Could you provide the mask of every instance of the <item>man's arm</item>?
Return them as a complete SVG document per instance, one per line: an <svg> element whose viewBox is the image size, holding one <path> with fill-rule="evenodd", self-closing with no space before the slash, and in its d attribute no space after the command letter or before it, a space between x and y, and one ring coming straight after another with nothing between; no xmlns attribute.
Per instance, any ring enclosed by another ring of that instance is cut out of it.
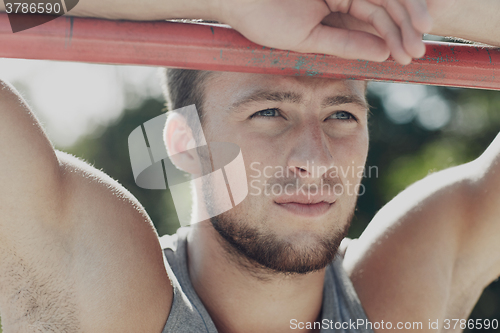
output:
<svg viewBox="0 0 500 333"><path fill-rule="evenodd" d="M213 1L193 0L179 1L181 0L147 0L138 2L131 0L108 0L104 1L94 0L80 0L75 8L70 11L70 15L88 17L94 17L108 19L141 20L159 20L181 18L195 18L213 20L215 15L213 14L214 10ZM4 1L0 1L0 11L5 11Z"/></svg>
<svg viewBox="0 0 500 333"><path fill-rule="evenodd" d="M172 287L167 275L159 242L151 222L143 208L131 194L108 176L74 157L54 150L36 118L18 93L9 85L0 81L0 305L4 331L25 331L40 330L97 332L160 331L169 313L172 299Z"/></svg>
<svg viewBox="0 0 500 333"><path fill-rule="evenodd" d="M269 47L309 53L324 53L347 58L383 61L391 54L399 62L405 64L410 62L412 57L421 57L425 51L421 38L422 33L430 31L431 21L423 1L419 0L406 0L395 9L395 1L383 1L377 4L372 0L314 0L310 1L296 0L283 1L279 0L149 0L138 2L130 0L117 1L81 0L75 8L71 11L69 15L87 16L114 19L153 20L181 18L199 18L218 21L229 25L254 42ZM339 18L334 26L322 23L324 19L332 13L338 13L353 18L362 23L352 28L344 25L344 20ZM0 2L0 11L6 10Z"/></svg>
<svg viewBox="0 0 500 333"><path fill-rule="evenodd" d="M500 20L498 19L500 14L500 2L495 0L484 0L480 1L462 0L427 0L430 13L433 18L433 27L431 33L435 35L455 37L491 45L496 46L500 46Z"/></svg>
<svg viewBox="0 0 500 333"><path fill-rule="evenodd" d="M20 95L9 85L4 82L0 81L0 185L0 205L2 213L0 215L0 236L6 238L7 243L14 235L6 235L7 232L23 234L29 231L32 226L18 224L12 225L11 218L15 215L22 215L26 221L38 220L55 221L60 220L56 217L64 211L61 199L64 195L58 160L52 146L37 120Z"/></svg>
<svg viewBox="0 0 500 333"><path fill-rule="evenodd" d="M500 134L482 155L472 162L432 174L410 186L385 205L375 216L359 239L350 244L346 252L344 265L349 273L367 313L372 321L418 321L426 323L430 320L457 319L467 318L485 287L500 275L500 195Z"/></svg>
<svg viewBox="0 0 500 333"><path fill-rule="evenodd" d="M117 1L81 0L69 15L106 18L110 19L155 20L182 18L198 18L218 21L230 25L252 41L269 47L309 53L324 53L347 58L380 61L386 60L389 55L402 64L408 64L412 58L421 57L425 51L421 38L422 33L430 32L437 35L452 36L493 45L499 45L500 31L497 18L500 13L500 3L495 0L484 0L479 3L469 0L316 0L309 1L295 0L286 1L274 0L148 0L138 2L130 0ZM5 11L4 4L0 1L0 11Z"/></svg>
<svg viewBox="0 0 500 333"><path fill-rule="evenodd" d="M461 221L461 227L458 233L460 237L455 271L464 275L468 274L484 287L500 276L500 244L498 240L500 236L500 133L484 153L471 164L471 178L461 185L462 199L459 203L463 205L463 217Z"/></svg>

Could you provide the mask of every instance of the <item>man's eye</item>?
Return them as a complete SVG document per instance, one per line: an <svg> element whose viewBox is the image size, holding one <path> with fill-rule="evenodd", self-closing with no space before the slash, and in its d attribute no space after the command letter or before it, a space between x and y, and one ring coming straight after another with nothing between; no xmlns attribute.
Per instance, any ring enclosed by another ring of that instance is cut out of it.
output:
<svg viewBox="0 0 500 333"><path fill-rule="evenodd" d="M268 109L260 111L257 112L252 115L251 118L258 117L275 117L280 116L278 109L272 109Z"/></svg>
<svg viewBox="0 0 500 333"><path fill-rule="evenodd" d="M344 111L338 111L330 116L329 119L336 119L348 121L356 121L356 119L351 113Z"/></svg>

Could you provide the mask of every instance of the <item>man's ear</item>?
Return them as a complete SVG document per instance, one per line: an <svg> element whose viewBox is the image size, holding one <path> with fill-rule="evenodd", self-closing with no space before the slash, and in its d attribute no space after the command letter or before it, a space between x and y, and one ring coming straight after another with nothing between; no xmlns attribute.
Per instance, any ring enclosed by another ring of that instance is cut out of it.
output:
<svg viewBox="0 0 500 333"><path fill-rule="evenodd" d="M168 116L164 132L164 138L169 156L173 164L179 169L185 172L195 175L201 175L202 169L196 147L196 142L191 129L188 124L184 116L178 113L174 112Z"/></svg>

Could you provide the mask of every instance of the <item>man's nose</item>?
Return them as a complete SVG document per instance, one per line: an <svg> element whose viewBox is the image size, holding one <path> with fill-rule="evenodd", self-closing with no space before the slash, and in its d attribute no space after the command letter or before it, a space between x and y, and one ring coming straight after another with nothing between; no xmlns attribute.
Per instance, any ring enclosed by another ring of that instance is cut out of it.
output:
<svg viewBox="0 0 500 333"><path fill-rule="evenodd" d="M298 176L302 177L321 178L334 166L334 160L329 143L325 135L321 130L320 126L308 126L301 129L293 143L293 147L288 158L288 168Z"/></svg>

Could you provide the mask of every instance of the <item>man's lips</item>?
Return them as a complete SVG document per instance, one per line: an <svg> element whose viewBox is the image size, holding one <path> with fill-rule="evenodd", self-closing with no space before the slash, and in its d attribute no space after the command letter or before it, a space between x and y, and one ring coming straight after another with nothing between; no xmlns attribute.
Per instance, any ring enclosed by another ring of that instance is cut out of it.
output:
<svg viewBox="0 0 500 333"><path fill-rule="evenodd" d="M328 196L324 195L302 194L300 195L283 195L278 197L274 199L274 202L278 204L283 204L296 203L300 204L309 205L316 204L321 202L331 204L336 201L336 197L332 195Z"/></svg>
<svg viewBox="0 0 500 333"><path fill-rule="evenodd" d="M275 199L274 202L275 204L291 213L303 216L314 217L322 215L326 213L336 201L334 197L330 196L282 196Z"/></svg>
<svg viewBox="0 0 500 333"><path fill-rule="evenodd" d="M291 203L276 204L280 207L290 212L291 213L303 216L310 217L315 217L320 216L326 213L334 203L321 202L312 204L305 204L290 202Z"/></svg>

